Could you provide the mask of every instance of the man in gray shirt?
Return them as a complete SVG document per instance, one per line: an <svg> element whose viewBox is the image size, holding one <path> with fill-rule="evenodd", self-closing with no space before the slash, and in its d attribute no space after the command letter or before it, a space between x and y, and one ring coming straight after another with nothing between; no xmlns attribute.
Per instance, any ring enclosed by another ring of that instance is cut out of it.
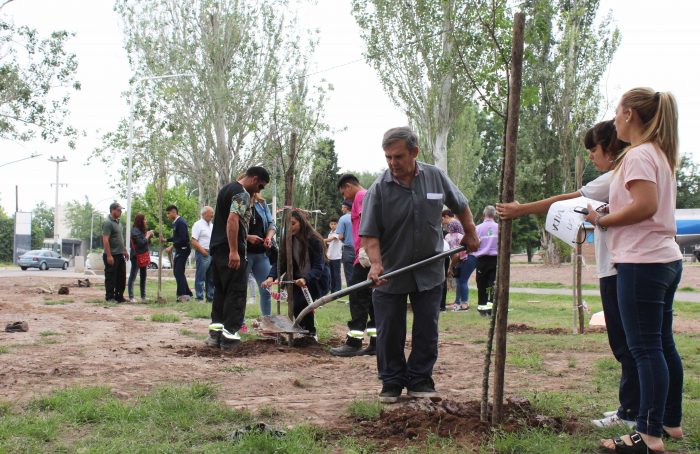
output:
<svg viewBox="0 0 700 454"><path fill-rule="evenodd" d="M434 166L416 161L419 150L415 133L406 127L392 128L384 134L382 145L389 168L372 185L365 196L360 229L362 244L370 258L371 266L368 277L378 285L372 296L378 333L377 346L377 363L383 387L379 397L382 402L396 402L406 386L410 397L438 397L432 378L432 370L437 358L438 322L442 285L445 278L443 262L439 261L387 281L379 279L380 275L433 256L443 251L441 216L444 203L455 213L465 232L462 242L472 252L480 246L472 215L466 198L444 173ZM410 297L414 315L412 331L412 350L407 362L405 356L407 297Z"/></svg>
<svg viewBox="0 0 700 454"><path fill-rule="evenodd" d="M105 282L105 298L108 302L113 301L120 303L125 302L124 293L126 278L126 263L129 259L129 255L128 251L125 247L123 230L119 220L122 213L122 207L119 203L115 202L110 205L110 213L108 217L102 225L102 235L104 251L103 255Z"/></svg>

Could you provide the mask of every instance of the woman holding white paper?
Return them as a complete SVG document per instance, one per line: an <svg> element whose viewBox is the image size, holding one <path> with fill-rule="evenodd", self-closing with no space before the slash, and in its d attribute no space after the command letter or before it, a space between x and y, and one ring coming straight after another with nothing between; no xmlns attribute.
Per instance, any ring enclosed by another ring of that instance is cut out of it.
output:
<svg viewBox="0 0 700 454"><path fill-rule="evenodd" d="M596 427L605 427L622 424L633 426L639 407L639 385L636 364L628 348L618 306L617 295L617 273L610 260L610 255L605 242L605 232L596 227L594 238L596 265L609 345L615 357L621 366L621 372L618 397L620 403L617 410L604 413L603 418L591 420ZM582 196L608 203L611 172L618 157L626 145L618 139L612 120L599 123L587 131L583 143L589 151L589 158L597 170L606 172L576 191L571 193L557 195L546 199L524 204L516 202L497 205L497 211L502 219L510 219L529 214L545 214L552 204L559 201L577 198Z"/></svg>
<svg viewBox="0 0 700 454"><path fill-rule="evenodd" d="M672 333L673 299L682 274L682 255L675 240L676 172L678 164L677 108L675 98L669 92L656 92L647 88L636 88L625 93L616 109L615 126L619 137L632 144L622 152L610 183L610 214L590 213L586 220L603 229L609 229L606 239L618 273L618 302L626 339L637 366L640 388L640 404L634 433L600 442L606 449L620 453L664 452L663 435L681 439L683 367Z"/></svg>

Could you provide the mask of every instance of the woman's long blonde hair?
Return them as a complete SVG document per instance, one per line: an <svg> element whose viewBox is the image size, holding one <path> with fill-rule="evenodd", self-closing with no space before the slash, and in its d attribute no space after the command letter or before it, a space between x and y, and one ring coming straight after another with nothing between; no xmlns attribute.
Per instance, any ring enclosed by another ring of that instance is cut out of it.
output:
<svg viewBox="0 0 700 454"><path fill-rule="evenodd" d="M628 91L622 96L621 105L625 108L634 110L638 115L643 125L643 133L638 143L632 143L620 156L618 160L622 160L629 149L647 142L656 143L665 155L671 169L674 174L679 165L678 144L678 112L675 97L669 92L656 92L649 88L635 88Z"/></svg>

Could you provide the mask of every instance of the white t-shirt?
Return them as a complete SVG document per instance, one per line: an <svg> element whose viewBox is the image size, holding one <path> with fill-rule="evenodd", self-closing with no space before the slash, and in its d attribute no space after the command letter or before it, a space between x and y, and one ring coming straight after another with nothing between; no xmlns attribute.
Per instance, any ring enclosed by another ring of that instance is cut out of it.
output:
<svg viewBox="0 0 700 454"><path fill-rule="evenodd" d="M329 260L340 260L342 257L342 250L343 242L338 239L338 235L335 230L329 233L328 238L332 238L335 240L328 243L327 252L327 256Z"/></svg>
<svg viewBox="0 0 700 454"><path fill-rule="evenodd" d="M192 238L196 240L204 249L209 249L210 241L213 227L213 223L207 222L203 219L199 219L193 226L192 229Z"/></svg>
<svg viewBox="0 0 700 454"><path fill-rule="evenodd" d="M597 273L599 278L614 276L617 272L612 263L610 252L606 244L605 239L606 232L596 226L594 236L594 241ZM612 177L612 172L606 172L582 187L579 191L583 196L595 200L608 203L609 199L609 190Z"/></svg>

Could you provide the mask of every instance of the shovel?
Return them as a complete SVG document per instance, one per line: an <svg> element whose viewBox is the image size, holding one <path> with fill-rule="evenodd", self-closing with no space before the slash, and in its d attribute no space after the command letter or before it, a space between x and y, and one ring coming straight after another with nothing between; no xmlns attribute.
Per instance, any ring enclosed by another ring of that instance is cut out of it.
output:
<svg viewBox="0 0 700 454"><path fill-rule="evenodd" d="M334 293L329 294L322 297L310 304L300 312L296 318L292 328L300 329L299 322L307 315L314 310L330 302L354 292L374 285L374 280L368 279L364 281L353 285ZM432 263L461 252L466 251L466 246L460 246L455 248L438 254L402 268L380 275L380 279L390 279L394 277L419 268Z"/></svg>

